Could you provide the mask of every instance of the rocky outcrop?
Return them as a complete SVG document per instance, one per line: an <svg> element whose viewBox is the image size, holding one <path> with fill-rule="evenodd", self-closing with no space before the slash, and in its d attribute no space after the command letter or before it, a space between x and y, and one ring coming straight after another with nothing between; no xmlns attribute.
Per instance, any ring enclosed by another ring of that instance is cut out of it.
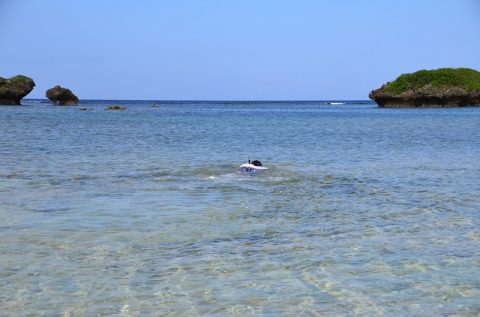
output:
<svg viewBox="0 0 480 317"><path fill-rule="evenodd" d="M47 90L46 92L46 96L53 104L58 105L77 105L79 101L77 97L71 90L57 85L57 86Z"/></svg>
<svg viewBox="0 0 480 317"><path fill-rule="evenodd" d="M440 89L442 88L436 88L431 85L426 85L419 89L410 89L399 94L395 94L387 92L384 84L381 88L373 91L369 94L369 98L375 101L379 107L451 107L474 106L480 106L480 91L474 92L468 92L461 88L455 87Z"/></svg>
<svg viewBox="0 0 480 317"><path fill-rule="evenodd" d="M0 105L20 105L21 99L32 91L35 85L34 81L30 78L22 75L18 75L9 79L5 79L0 77Z"/></svg>
<svg viewBox="0 0 480 317"><path fill-rule="evenodd" d="M398 77L395 81L386 83L380 88L370 92L369 98L373 100L381 107L451 107L474 106L480 106L480 73L474 70L466 68L443 68L434 70L423 70L408 74L404 74Z"/></svg>
<svg viewBox="0 0 480 317"><path fill-rule="evenodd" d="M108 106L108 107L104 109L106 110L126 110L127 108L123 106L115 105L111 105L113 106Z"/></svg>

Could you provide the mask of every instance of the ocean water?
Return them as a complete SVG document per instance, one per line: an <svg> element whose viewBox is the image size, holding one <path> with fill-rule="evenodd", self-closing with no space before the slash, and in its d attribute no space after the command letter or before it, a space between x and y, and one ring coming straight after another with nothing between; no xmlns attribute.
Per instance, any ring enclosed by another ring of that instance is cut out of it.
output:
<svg viewBox="0 0 480 317"><path fill-rule="evenodd" d="M90 101L83 105L93 111L79 111L79 107L55 107L33 99L21 107L0 107L0 316L443 316L478 316L480 312L480 108L434 109L380 109L368 102L329 103L325 102L157 102L158 108L151 108L151 102L129 101L114 102ZM248 158L261 160L268 170L258 175L246 175L235 172ZM127 111L105 111L109 104L125 105Z"/></svg>

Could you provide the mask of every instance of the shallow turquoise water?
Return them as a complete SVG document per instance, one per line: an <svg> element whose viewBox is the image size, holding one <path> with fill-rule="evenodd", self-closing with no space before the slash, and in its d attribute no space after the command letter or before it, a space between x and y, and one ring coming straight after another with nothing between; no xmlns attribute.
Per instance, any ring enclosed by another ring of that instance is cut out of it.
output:
<svg viewBox="0 0 480 317"><path fill-rule="evenodd" d="M31 101L22 107L0 107L0 316L44 315L81 316L109 315L140 316L225 316L450 315L472 316L480 314L480 108L438 109L379 109L370 104L326 105L322 102L246 103L159 102L159 108L151 108L149 102L122 102L129 110L113 112L103 110L109 103L89 101L92 111L79 111L79 107L55 107ZM249 158L260 159L269 170L258 176L240 175L235 169Z"/></svg>

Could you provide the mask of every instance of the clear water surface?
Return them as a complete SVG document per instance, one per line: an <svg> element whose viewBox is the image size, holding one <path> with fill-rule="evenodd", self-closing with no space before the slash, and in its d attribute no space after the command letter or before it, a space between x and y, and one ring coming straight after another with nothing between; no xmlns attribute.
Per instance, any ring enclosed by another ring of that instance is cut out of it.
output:
<svg viewBox="0 0 480 317"><path fill-rule="evenodd" d="M80 112L78 107L55 107L33 99L21 107L0 107L0 316L356 316L423 316L442 315L477 316L480 312L480 108L434 109L380 109L367 102L332 104L324 102L157 102L158 108L151 107L151 102L122 101L127 111L104 111L112 102L90 101L80 106L94 109ZM255 176L237 174L235 169L249 158L260 159L269 170Z"/></svg>

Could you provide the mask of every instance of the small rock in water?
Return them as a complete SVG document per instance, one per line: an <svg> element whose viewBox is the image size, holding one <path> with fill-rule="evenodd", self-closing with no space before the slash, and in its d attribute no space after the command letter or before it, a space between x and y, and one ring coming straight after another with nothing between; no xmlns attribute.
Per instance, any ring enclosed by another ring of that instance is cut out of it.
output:
<svg viewBox="0 0 480 317"><path fill-rule="evenodd" d="M153 103L151 106L151 108L158 108L159 107L157 103Z"/></svg>
<svg viewBox="0 0 480 317"><path fill-rule="evenodd" d="M122 106L114 105L112 106L110 106L104 109L108 110L126 110L127 108Z"/></svg>
<svg viewBox="0 0 480 317"><path fill-rule="evenodd" d="M82 111L86 111L95 110L92 108L83 108L85 107L78 109Z"/></svg>

